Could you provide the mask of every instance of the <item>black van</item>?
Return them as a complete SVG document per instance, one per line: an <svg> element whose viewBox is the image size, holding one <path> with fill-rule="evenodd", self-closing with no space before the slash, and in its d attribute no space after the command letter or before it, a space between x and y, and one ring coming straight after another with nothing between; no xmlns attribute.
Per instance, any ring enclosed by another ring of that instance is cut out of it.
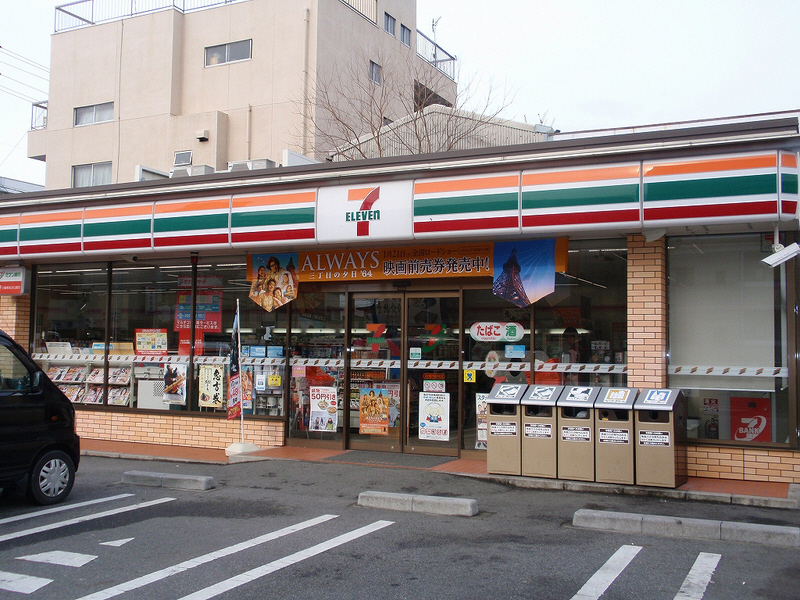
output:
<svg viewBox="0 0 800 600"><path fill-rule="evenodd" d="M0 488L25 483L29 499L41 504L53 504L64 500L72 489L80 458L80 442L75 430L75 411L69 400L18 344L0 330Z"/></svg>

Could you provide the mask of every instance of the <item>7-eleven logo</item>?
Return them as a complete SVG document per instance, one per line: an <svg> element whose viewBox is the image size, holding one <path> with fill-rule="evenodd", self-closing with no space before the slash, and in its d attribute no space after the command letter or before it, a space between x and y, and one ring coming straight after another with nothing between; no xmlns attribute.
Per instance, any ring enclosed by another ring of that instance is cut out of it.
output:
<svg viewBox="0 0 800 600"><path fill-rule="evenodd" d="M351 222L356 221L357 236L369 236L369 222L380 220L380 210L372 210L374 204L380 197L380 187L367 189L352 189L348 191L348 201L360 201L361 203L359 210L346 212L346 221Z"/></svg>

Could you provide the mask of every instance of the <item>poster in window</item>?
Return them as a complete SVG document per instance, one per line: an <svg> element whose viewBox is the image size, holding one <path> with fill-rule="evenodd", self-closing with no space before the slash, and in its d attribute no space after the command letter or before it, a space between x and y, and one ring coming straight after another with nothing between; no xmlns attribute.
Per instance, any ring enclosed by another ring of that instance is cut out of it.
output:
<svg viewBox="0 0 800 600"><path fill-rule="evenodd" d="M730 416L731 438L736 441L753 442L772 442L771 417L771 402L769 398L759 397L730 397Z"/></svg>
<svg viewBox="0 0 800 600"><path fill-rule="evenodd" d="M442 392L419 392L419 440L449 441L449 424L450 402L450 393Z"/></svg>
<svg viewBox="0 0 800 600"><path fill-rule="evenodd" d="M309 431L336 431L338 424L338 411L337 392L336 387L310 386L309 390L311 403L310 408L310 414Z"/></svg>
<svg viewBox="0 0 800 600"><path fill-rule="evenodd" d="M163 397L164 403L171 404L182 405L186 405L186 365L172 365L168 364L164 366L164 392Z"/></svg>
<svg viewBox="0 0 800 600"><path fill-rule="evenodd" d="M199 395L199 406L207 408L222 408L223 404L223 387L224 367L220 365L201 365L199 368L198 383Z"/></svg>
<svg viewBox="0 0 800 600"><path fill-rule="evenodd" d="M247 279L252 282L248 296L251 300L268 312L275 310L295 299L298 292L298 277L296 271L296 266L298 259L298 253L286 253L282 254L262 255L248 255Z"/></svg>
<svg viewBox="0 0 800 600"><path fill-rule="evenodd" d="M359 434L382 435L388 435L389 423L389 396L386 390L378 390L371 388L360 388L359 393Z"/></svg>

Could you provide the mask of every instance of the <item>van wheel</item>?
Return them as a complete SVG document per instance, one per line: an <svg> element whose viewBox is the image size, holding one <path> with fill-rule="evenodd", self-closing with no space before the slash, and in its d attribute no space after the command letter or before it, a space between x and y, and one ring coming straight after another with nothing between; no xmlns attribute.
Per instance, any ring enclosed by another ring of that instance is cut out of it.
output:
<svg viewBox="0 0 800 600"><path fill-rule="evenodd" d="M36 462L30 474L28 492L29 497L37 503L42 505L53 504L63 501L69 494L73 486L75 478L75 468L72 460L65 452L55 450L46 453Z"/></svg>

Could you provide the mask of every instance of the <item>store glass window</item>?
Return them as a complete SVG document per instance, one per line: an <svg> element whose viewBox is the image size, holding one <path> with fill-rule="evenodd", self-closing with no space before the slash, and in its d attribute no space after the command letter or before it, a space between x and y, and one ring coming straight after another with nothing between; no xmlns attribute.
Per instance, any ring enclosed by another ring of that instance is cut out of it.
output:
<svg viewBox="0 0 800 600"><path fill-rule="evenodd" d="M294 438L342 441L345 424L344 400L345 382L344 378L345 368L344 361L346 296L344 292L330 292L320 291L311 284L304 284L292 304L291 339L289 418L289 437ZM354 412L356 427L358 423L357 406Z"/></svg>
<svg viewBox="0 0 800 600"><path fill-rule="evenodd" d="M510 382L531 383L530 371L532 356L530 342L531 309L518 307L492 293L490 289L467 290L463 294L463 350L465 378L464 382L465 397L463 415L463 450L486 450L488 415L487 397L495 383ZM514 327L510 340L486 341L496 336L494 328L495 324L502 324L503 332L511 334L508 326ZM500 365L499 369L491 365Z"/></svg>
<svg viewBox="0 0 800 600"><path fill-rule="evenodd" d="M193 401L200 411L227 412L227 401L231 345L233 337L233 326L238 303L240 319L239 340L240 345L242 406L244 414L280 417L284 414L284 384L286 375L286 318L288 306L269 305L269 311L249 297L252 282L247 280L247 269L245 260L216 259L204 258L199 262L197 270L197 307L196 314ZM224 383L221 404L216 400L220 375Z"/></svg>
<svg viewBox="0 0 800 600"><path fill-rule="evenodd" d="M112 301L109 337L108 405L157 410L187 410L186 391L189 345L189 323L180 309L181 295L191 291L191 266L187 257L172 261L131 259L113 264L111 294ZM93 380L102 378L102 370L94 371Z"/></svg>
<svg viewBox="0 0 800 600"><path fill-rule="evenodd" d="M627 248L624 239L570 241L566 270L555 274L555 291L536 302L534 306L534 377L536 383L558 385L625 385L627 380L625 372L627 345Z"/></svg>
<svg viewBox="0 0 800 600"><path fill-rule="evenodd" d="M102 366L104 351L108 272L106 264L92 264L70 265L61 263L39 266L37 272L34 314L34 351L43 367L49 375L73 402L99 403L103 400L96 395L97 389L87 387L86 380L97 365ZM57 356L59 360L50 359Z"/></svg>
<svg viewBox="0 0 800 600"><path fill-rule="evenodd" d="M669 306L669 386L682 389L688 400L690 437L750 444L764 442L789 443L789 426L785 267L771 268L760 261L771 252L771 243L761 234L670 238L668 242Z"/></svg>

